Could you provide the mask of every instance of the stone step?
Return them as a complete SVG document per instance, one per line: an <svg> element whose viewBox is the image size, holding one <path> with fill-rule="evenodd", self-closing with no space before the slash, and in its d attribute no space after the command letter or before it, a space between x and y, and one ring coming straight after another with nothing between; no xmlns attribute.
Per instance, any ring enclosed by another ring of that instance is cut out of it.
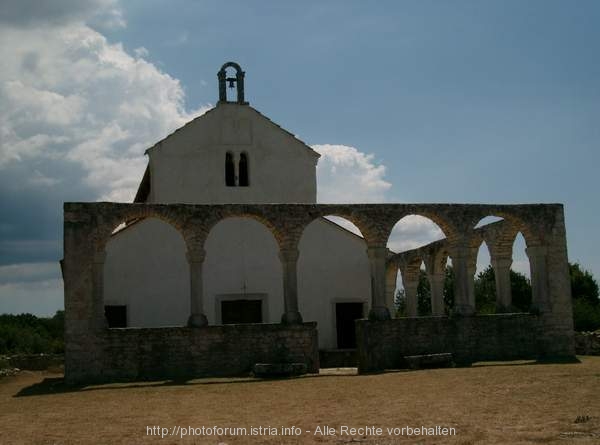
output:
<svg viewBox="0 0 600 445"><path fill-rule="evenodd" d="M404 356L404 359L410 369L432 368L451 367L454 365L452 353L438 353L434 354L429 354L408 356Z"/></svg>
<svg viewBox="0 0 600 445"><path fill-rule="evenodd" d="M326 349L326 350L319 350L320 368L338 368L357 367L358 360L357 351L356 349Z"/></svg>

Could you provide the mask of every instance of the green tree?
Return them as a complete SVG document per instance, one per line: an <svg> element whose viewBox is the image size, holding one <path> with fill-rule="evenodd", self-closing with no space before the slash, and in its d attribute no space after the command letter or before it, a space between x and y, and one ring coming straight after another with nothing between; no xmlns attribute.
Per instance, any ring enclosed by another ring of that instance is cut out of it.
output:
<svg viewBox="0 0 600 445"><path fill-rule="evenodd" d="M584 300L591 304L592 306L596 306L600 304L599 293L599 288L598 284L590 272L581 268L581 266L577 263L568 264L569 266L571 281L571 288L573 299Z"/></svg>
<svg viewBox="0 0 600 445"><path fill-rule="evenodd" d="M64 311L58 311L53 318L39 318L31 314L26 314L14 315L6 314L0 315L0 354L27 353L59 353L64 351Z"/></svg>
<svg viewBox="0 0 600 445"><path fill-rule="evenodd" d="M496 313L496 293L495 272L490 264L486 269L479 273L475 279L475 286L476 308L479 313ZM530 281L524 274L510 270L510 275L512 302L512 310L520 312L528 312L531 307L532 291Z"/></svg>
<svg viewBox="0 0 600 445"><path fill-rule="evenodd" d="M593 331L600 328L600 306L599 289L598 284L590 272L581 268L578 263L569 264L569 268L571 281L571 289L573 300L573 305L574 327L576 331Z"/></svg>

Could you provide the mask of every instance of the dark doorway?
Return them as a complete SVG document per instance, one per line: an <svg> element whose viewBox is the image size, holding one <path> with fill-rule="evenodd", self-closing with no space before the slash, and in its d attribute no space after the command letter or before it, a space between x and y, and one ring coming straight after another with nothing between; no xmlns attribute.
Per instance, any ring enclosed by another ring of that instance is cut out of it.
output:
<svg viewBox="0 0 600 445"><path fill-rule="evenodd" d="M355 320L358 319L363 318L363 303L336 303L336 318L337 340L338 349L347 349L356 348L356 343Z"/></svg>
<svg viewBox="0 0 600 445"><path fill-rule="evenodd" d="M242 299L240 300L230 300L221 302L221 306L222 324L260 323L262 323L262 300L246 300Z"/></svg>
<svg viewBox="0 0 600 445"><path fill-rule="evenodd" d="M127 327L127 307L124 305L107 305L104 307L105 311L105 315L107 322L109 328L123 328Z"/></svg>

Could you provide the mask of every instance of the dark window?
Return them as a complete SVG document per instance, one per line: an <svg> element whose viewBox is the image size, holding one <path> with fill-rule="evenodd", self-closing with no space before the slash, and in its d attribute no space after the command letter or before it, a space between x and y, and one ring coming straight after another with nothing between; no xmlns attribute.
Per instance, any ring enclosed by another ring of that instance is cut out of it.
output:
<svg viewBox="0 0 600 445"><path fill-rule="evenodd" d="M225 172L226 186L235 186L235 173L233 157L232 153L228 152L227 154L226 152L225 168Z"/></svg>
<svg viewBox="0 0 600 445"><path fill-rule="evenodd" d="M127 307L124 305L107 305L104 307L105 311L105 316L108 323L108 328L122 328L127 327Z"/></svg>
<svg viewBox="0 0 600 445"><path fill-rule="evenodd" d="M260 323L262 323L262 300L246 300L243 299L239 300L222 301L221 306L222 324Z"/></svg>
<svg viewBox="0 0 600 445"><path fill-rule="evenodd" d="M363 317L363 303L336 303L336 324L338 348L345 349L356 348L355 320Z"/></svg>
<svg viewBox="0 0 600 445"><path fill-rule="evenodd" d="M239 166L239 185L244 187L249 185L248 161L247 153L241 153L240 157Z"/></svg>

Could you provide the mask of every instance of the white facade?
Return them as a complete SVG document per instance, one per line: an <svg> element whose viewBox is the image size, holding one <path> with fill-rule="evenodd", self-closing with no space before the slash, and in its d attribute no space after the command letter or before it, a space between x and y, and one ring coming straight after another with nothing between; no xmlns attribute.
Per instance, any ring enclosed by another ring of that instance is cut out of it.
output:
<svg viewBox="0 0 600 445"><path fill-rule="evenodd" d="M149 166L135 201L155 203L213 204L218 203L314 203L316 199L316 166L319 154L246 104L220 103L217 107L186 125L148 150ZM138 221L115 233L108 244L104 275L104 305L126 306L127 326L147 327L185 325L190 314L190 280L185 244L181 235L166 223L155 219ZM282 270L278 246L269 229L257 221L247 218L227 218L213 227L205 244L206 257L203 264L204 310L210 324L221 324L223 300L262 300L262 322L280 322L283 311L283 293ZM320 349L338 348L336 329L336 304L348 302L363 303L363 316L368 313L370 298L370 271L364 240L328 220L318 219L306 228L299 245L298 276L298 304L304 321L317 321ZM248 159L248 186L227 186L225 158L231 157L235 170L235 184L243 183L240 161L242 154Z"/></svg>

